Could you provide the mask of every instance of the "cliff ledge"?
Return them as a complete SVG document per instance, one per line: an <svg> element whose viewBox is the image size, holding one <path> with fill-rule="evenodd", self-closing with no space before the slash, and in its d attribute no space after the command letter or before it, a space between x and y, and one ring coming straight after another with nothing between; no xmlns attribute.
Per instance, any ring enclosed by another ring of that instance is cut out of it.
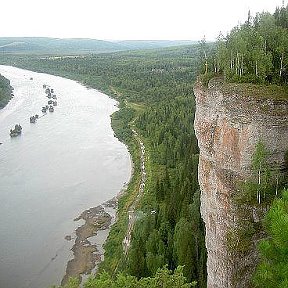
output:
<svg viewBox="0 0 288 288"><path fill-rule="evenodd" d="M236 184L238 180L245 180L251 173L251 159L257 143L261 140L270 153L269 163L275 167L284 167L284 155L288 148L288 101L256 97L252 95L243 95L235 91L228 91L220 78L210 80L208 87L204 87L200 81L195 82L194 91L196 99L196 112L194 125L200 151L198 177L201 190L201 214L206 226L206 246L208 255L207 264L208 281L207 288L250 287L250 279L258 260L255 244L244 256L238 257L228 248L227 237L228 231L236 225L235 208L232 199L237 191Z"/></svg>

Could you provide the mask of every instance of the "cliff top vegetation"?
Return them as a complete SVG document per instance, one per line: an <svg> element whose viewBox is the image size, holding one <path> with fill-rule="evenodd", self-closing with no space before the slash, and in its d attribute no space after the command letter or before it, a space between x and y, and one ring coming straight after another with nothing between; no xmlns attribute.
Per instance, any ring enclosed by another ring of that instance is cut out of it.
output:
<svg viewBox="0 0 288 288"><path fill-rule="evenodd" d="M261 84L257 85L252 83L229 83L225 84L225 90L228 91L235 92L238 94L244 95L245 96L249 96L253 95L254 98L262 99L265 98L270 99L272 98L278 100L288 100L288 87L286 86L281 86L273 84L271 85L267 85Z"/></svg>
<svg viewBox="0 0 288 288"><path fill-rule="evenodd" d="M210 77L217 75L223 75L226 82L233 83L252 83L248 85L237 85L237 89L243 93L264 97L280 99L288 99L287 89L288 79L288 6L282 8L277 7L273 15L267 12L257 13L255 17L251 16L250 11L244 24L234 27L226 37L220 33L216 42L212 48L203 39L200 44L202 52L202 71L205 76L207 83ZM230 88L235 89L236 85L229 85ZM253 84L261 84L262 86L251 85Z"/></svg>

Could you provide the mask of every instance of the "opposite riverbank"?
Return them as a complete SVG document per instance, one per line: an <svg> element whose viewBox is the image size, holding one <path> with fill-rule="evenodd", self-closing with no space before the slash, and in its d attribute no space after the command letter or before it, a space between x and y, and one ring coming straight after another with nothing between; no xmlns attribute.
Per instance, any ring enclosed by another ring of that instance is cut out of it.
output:
<svg viewBox="0 0 288 288"><path fill-rule="evenodd" d="M13 96L13 88L10 84L10 81L6 78L0 74L0 109L4 108L6 106Z"/></svg>

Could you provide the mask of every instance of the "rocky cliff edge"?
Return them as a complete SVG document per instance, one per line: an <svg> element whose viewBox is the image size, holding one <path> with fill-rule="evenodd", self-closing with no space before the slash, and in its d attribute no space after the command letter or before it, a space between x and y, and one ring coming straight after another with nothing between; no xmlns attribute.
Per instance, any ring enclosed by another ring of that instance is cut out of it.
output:
<svg viewBox="0 0 288 288"><path fill-rule="evenodd" d="M237 224L232 197L237 191L236 183L240 180L245 180L251 174L251 159L257 143L262 141L270 153L269 161L273 167L284 167L284 155L288 148L288 100L274 100L266 95L265 99L254 95L252 89L249 93L241 94L235 89L227 89L221 78L215 78L209 81L208 87L204 87L200 81L195 82L194 91L196 99L196 112L194 125L200 151L198 177L201 190L201 214L206 226L206 246L208 255L207 264L208 281L207 288L250 287L250 279L258 260L256 247L252 247L244 256L238 257L228 248L227 239L227 232Z"/></svg>

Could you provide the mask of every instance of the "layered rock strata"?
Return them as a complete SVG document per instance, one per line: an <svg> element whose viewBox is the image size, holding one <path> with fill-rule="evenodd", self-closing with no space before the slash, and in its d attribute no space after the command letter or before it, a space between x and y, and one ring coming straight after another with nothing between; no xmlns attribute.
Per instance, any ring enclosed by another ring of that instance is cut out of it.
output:
<svg viewBox="0 0 288 288"><path fill-rule="evenodd" d="M196 112L194 125L200 151L198 176L201 190L201 214L206 226L206 245L208 256L207 262L208 288L250 287L250 279L258 260L256 248L238 258L229 250L227 242L227 232L235 226L236 216L232 199L234 194L237 193L236 184L238 180L245 180L251 173L251 159L257 143L262 141L270 153L270 164L274 167L284 167L284 155L288 148L288 101L257 98L252 95L242 95L232 90L227 92L221 79L216 78L209 81L208 87L204 87L199 80L193 88L196 99Z"/></svg>

